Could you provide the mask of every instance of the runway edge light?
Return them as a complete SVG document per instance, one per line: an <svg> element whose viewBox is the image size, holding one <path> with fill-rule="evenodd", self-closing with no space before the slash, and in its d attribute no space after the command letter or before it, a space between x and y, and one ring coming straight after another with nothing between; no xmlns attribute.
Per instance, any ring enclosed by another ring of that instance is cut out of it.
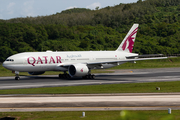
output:
<svg viewBox="0 0 180 120"><path fill-rule="evenodd" d="M171 114L171 108L168 108L168 114Z"/></svg>
<svg viewBox="0 0 180 120"><path fill-rule="evenodd" d="M85 112L82 112L82 117L85 117Z"/></svg>

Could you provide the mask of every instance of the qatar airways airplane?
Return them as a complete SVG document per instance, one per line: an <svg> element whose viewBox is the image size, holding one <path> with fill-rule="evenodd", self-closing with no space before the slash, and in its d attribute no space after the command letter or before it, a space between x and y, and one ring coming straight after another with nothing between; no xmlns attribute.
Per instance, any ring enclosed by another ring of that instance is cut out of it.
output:
<svg viewBox="0 0 180 120"><path fill-rule="evenodd" d="M95 76L91 74L91 69L104 69L109 68L128 62L133 62L141 60L163 59L166 59L167 57L142 58L137 58L140 56L137 54L132 52L138 28L138 24L134 24L122 42L117 49L118 50L112 51L74 51L54 52L50 51L42 52L25 52L16 54L9 57L3 62L3 66L8 69L14 72L15 72L16 76L15 75L15 80L19 80L20 79L19 74L19 72L27 72L32 75L39 75L45 73L45 71L62 71L65 73L63 74L59 74L59 77L62 78L81 77L90 79L94 79ZM69 74L66 73L68 72Z"/></svg>

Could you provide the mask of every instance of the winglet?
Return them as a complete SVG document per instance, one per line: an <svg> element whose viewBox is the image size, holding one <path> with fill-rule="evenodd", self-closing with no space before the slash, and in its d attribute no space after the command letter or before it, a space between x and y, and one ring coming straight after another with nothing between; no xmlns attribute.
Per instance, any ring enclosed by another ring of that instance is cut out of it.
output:
<svg viewBox="0 0 180 120"><path fill-rule="evenodd" d="M126 51L132 53L132 51L133 49L136 36L139 24L134 24L131 29L130 29L128 33L120 45L116 51Z"/></svg>

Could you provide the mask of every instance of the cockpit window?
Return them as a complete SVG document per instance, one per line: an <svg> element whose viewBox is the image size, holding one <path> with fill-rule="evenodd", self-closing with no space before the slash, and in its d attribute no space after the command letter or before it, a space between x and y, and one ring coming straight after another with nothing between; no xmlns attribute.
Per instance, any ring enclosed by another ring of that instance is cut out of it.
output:
<svg viewBox="0 0 180 120"><path fill-rule="evenodd" d="M13 63L14 59L6 59L6 61L12 61Z"/></svg>

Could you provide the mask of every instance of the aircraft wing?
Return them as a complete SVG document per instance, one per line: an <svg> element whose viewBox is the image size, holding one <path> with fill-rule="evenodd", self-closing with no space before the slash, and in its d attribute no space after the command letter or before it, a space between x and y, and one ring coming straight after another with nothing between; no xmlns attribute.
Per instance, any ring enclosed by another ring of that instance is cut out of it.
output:
<svg viewBox="0 0 180 120"><path fill-rule="evenodd" d="M92 62L85 62L80 64L94 65L110 64L116 63L127 62L131 62L144 60L148 60L163 59L167 59L167 57L156 57L152 58L144 58L130 59L120 60L106 61ZM73 64L72 62L71 64L65 63L67 64L62 64L58 66L61 67L69 67L70 65L74 65ZM74 64L78 64L76 63L74 63Z"/></svg>
<svg viewBox="0 0 180 120"><path fill-rule="evenodd" d="M116 63L127 62L131 62L145 60L149 60L162 59L167 59L167 57L155 57L153 58L144 58L130 59L120 60L108 61L94 62L88 62L87 65L91 65L102 64L111 64Z"/></svg>

